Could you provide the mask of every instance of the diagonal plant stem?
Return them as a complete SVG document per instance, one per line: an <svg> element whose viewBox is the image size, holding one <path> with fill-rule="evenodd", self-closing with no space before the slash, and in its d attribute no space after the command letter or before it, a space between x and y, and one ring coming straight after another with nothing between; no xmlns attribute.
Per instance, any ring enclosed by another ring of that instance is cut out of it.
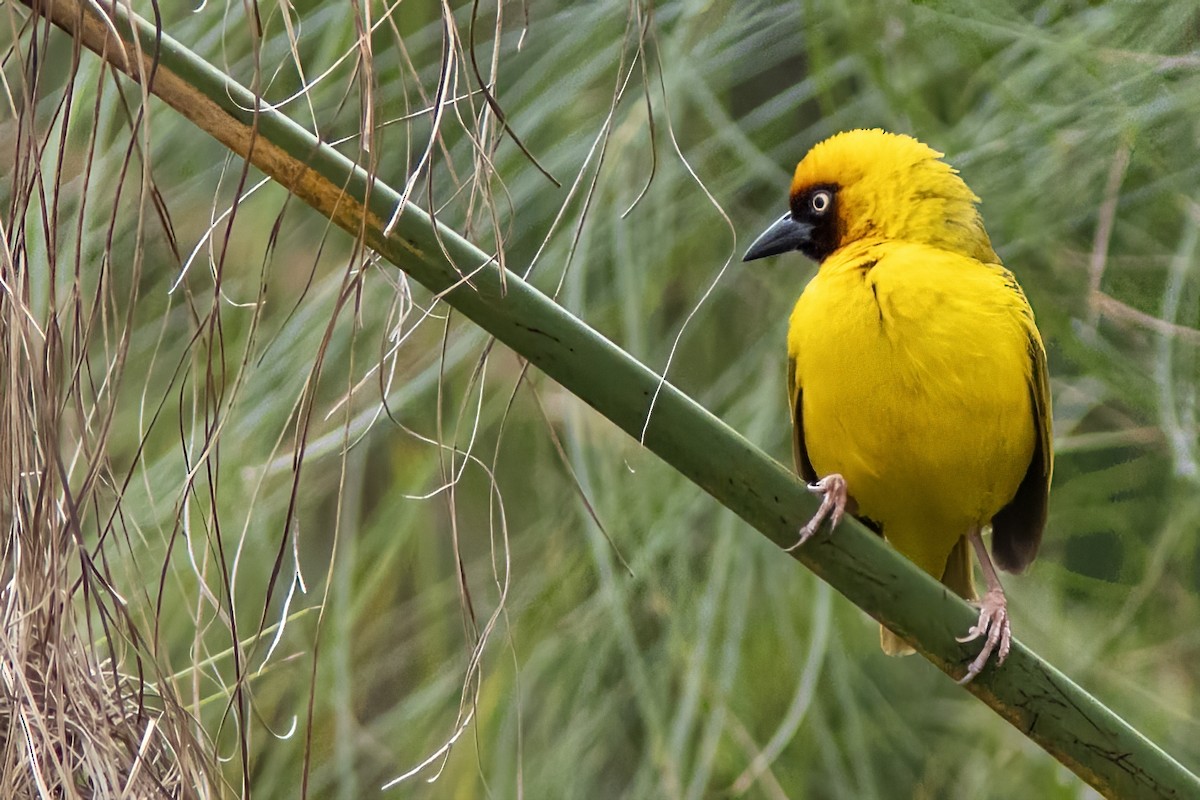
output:
<svg viewBox="0 0 1200 800"><path fill-rule="evenodd" d="M652 419L645 428L644 445L778 545L790 546L815 503L792 473L632 357L512 273L503 274L493 259L450 230L434 224L426 213L411 204L403 208L388 236L382 231L399 206L399 194L294 123L258 101L253 94L141 18L102 0L24 0L30 7L81 40L84 45L145 85L170 106L414 278L635 438L644 428L651 398L661 386ZM988 668L967 689L1107 797L1200 797L1200 779L1052 666L1016 642L1003 668ZM906 639L920 653L952 677L961 677L977 648L957 643L954 636L975 622L976 612L861 526L847 520L835 536L819 536L791 554L853 602Z"/></svg>

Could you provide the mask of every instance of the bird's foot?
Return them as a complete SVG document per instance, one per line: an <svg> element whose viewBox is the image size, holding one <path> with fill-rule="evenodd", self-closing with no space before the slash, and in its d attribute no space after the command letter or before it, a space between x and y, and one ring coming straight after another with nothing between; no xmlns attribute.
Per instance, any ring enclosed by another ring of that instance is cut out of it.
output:
<svg viewBox="0 0 1200 800"><path fill-rule="evenodd" d="M798 541L785 551L790 552L801 546L816 533L826 519L829 518L831 531L837 527L845 513L849 499L846 480L839 474L829 475L806 487L809 491L822 497L821 505L809 522L800 529Z"/></svg>
<svg viewBox="0 0 1200 800"><path fill-rule="evenodd" d="M981 601L978 621L968 632L966 636L956 639L960 642L969 642L985 636L984 648L969 666L966 674L959 684L964 685L974 679L982 670L992 653L996 653L997 667L1005 661L1011 646L1011 631L1006 598L1002 589L997 586L988 590Z"/></svg>

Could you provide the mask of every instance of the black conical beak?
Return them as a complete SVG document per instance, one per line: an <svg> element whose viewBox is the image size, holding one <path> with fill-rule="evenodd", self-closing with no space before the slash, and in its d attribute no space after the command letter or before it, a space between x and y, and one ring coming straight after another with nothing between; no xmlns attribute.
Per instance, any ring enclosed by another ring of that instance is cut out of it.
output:
<svg viewBox="0 0 1200 800"><path fill-rule="evenodd" d="M810 242L814 226L808 223L796 221L789 212L773 224L753 242L743 257L743 262L747 262L765 257L801 249L806 244Z"/></svg>

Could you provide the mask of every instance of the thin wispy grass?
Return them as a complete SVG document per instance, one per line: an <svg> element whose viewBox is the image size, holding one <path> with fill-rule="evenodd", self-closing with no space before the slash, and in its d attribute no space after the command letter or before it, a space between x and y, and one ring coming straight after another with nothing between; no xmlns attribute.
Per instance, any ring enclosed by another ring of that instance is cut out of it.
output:
<svg viewBox="0 0 1200 800"><path fill-rule="evenodd" d="M823 796L1085 796L1081 786L921 663L879 657L872 625L629 440L309 212L247 168L84 55L64 78L72 44L10 4L9 113L3 132L15 155L5 198L3 441L11 692L4 759L15 797L86 775L104 787L153 777L184 792L361 797L434 756L399 792L438 796ZM913 133L945 151L980 195L993 240L1029 291L1050 346L1060 450L1046 555L1011 588L1020 634L1194 768L1200 759L1195 670L1200 580L1195 502L1197 299L1194 107L1200 102L1195 13L1178 5L966 4L776 7L735 4L496 6L415 3L162 9L165 28L492 253L654 367L672 364L670 378L755 441L787 457L781 349L783 322L811 267L796 263L728 272L700 304L732 248L723 212L742 235L778 215L791 165L818 138L844 128L876 124ZM26 678L59 677L53 694Z"/></svg>

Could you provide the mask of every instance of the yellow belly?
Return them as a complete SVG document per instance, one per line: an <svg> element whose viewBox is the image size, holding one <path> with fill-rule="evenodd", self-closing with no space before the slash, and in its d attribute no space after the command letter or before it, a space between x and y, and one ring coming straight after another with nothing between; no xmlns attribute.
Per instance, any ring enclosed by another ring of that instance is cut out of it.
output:
<svg viewBox="0 0 1200 800"><path fill-rule="evenodd" d="M889 244L867 248L867 253L836 255L825 262L796 305L789 332L789 351L796 364L796 379L802 393L803 433L809 457L818 475L842 473L861 513L882 525L886 539L926 571L940 578L951 548L972 526L986 524L1012 498L1029 465L1036 436L1030 388L1031 363L1028 334L1021 317L1024 300L1004 283L1002 274L973 260L919 245Z"/></svg>

